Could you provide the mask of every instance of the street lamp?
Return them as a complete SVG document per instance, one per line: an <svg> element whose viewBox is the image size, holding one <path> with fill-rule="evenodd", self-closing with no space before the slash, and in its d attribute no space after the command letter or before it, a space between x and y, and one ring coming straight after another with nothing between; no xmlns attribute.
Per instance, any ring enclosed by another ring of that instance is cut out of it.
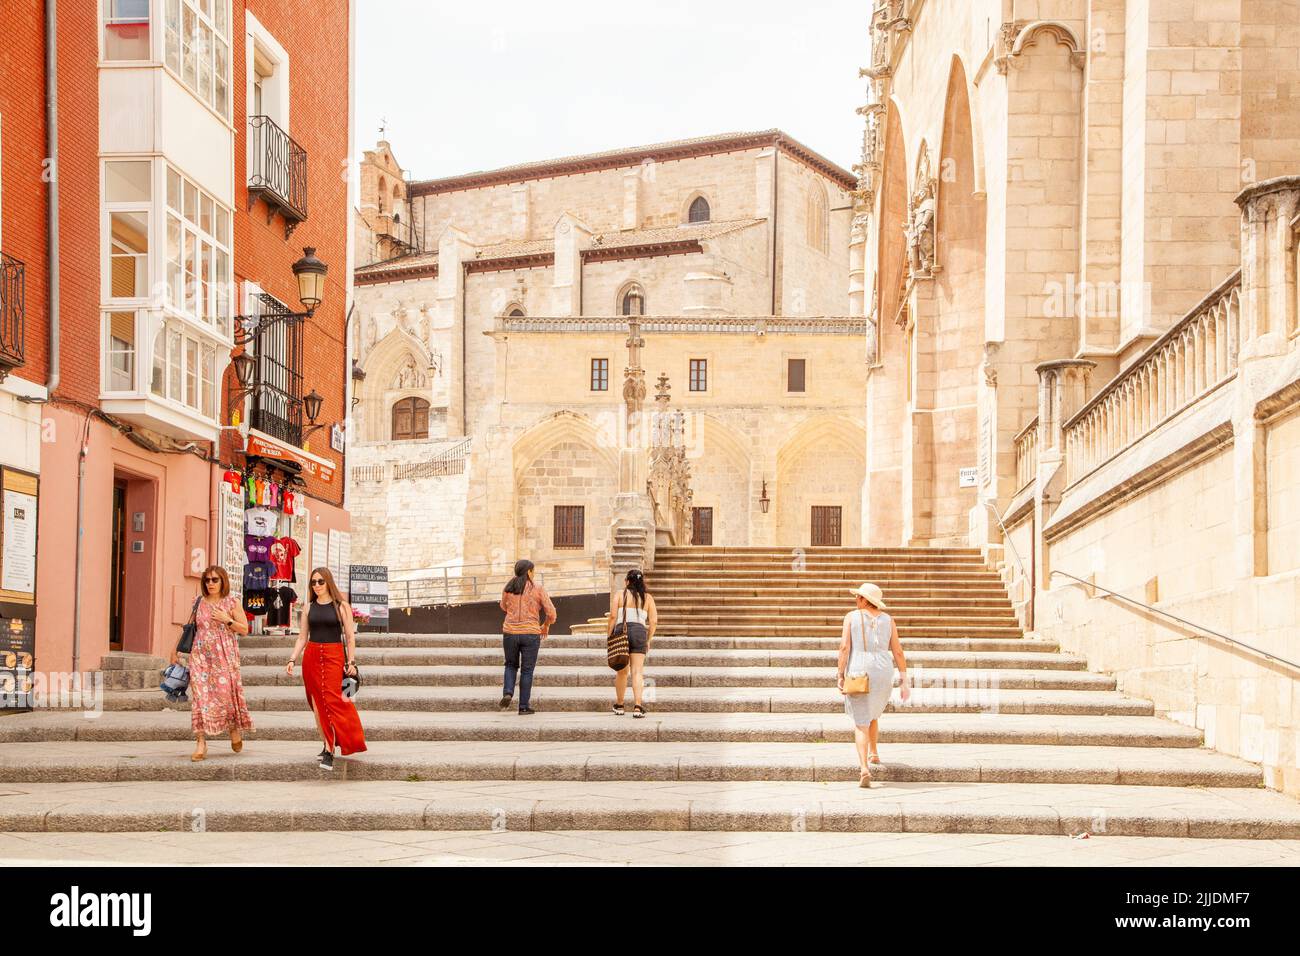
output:
<svg viewBox="0 0 1300 956"><path fill-rule="evenodd" d="M293 264L291 268L298 281L300 301L308 315L312 314L323 298L327 265L316 257L314 247L304 247L304 256Z"/></svg>
<svg viewBox="0 0 1300 956"><path fill-rule="evenodd" d="M313 390L302 399L304 410L310 426L302 431L302 441L305 442L307 437L316 431L324 427L326 423L317 424L316 419L320 413L324 398Z"/></svg>
<svg viewBox="0 0 1300 956"><path fill-rule="evenodd" d="M770 506L770 500L767 491L765 478L762 483L762 488L759 500L760 509L763 514L767 514Z"/></svg>

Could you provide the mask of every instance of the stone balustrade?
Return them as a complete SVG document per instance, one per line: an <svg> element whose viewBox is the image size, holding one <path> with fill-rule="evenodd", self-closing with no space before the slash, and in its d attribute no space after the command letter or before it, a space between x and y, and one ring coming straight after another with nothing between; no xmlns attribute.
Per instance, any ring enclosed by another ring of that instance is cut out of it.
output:
<svg viewBox="0 0 1300 956"><path fill-rule="evenodd" d="M1064 424L1067 485L1084 476L1235 375L1241 341L1241 271L1236 272L1151 345L1134 363L1113 379Z"/></svg>
<svg viewBox="0 0 1300 956"><path fill-rule="evenodd" d="M800 317L776 316L653 316L639 318L641 332L763 335L768 334L807 334L866 335L867 321L863 316L822 316ZM585 333L594 332L610 332L626 334L629 328L629 317L615 316L571 317L531 317L497 317L495 327L497 332Z"/></svg>
<svg viewBox="0 0 1300 956"><path fill-rule="evenodd" d="M1014 439L1017 480L1017 489L1023 489L1035 480L1038 467L1038 442L1039 420L1036 416Z"/></svg>

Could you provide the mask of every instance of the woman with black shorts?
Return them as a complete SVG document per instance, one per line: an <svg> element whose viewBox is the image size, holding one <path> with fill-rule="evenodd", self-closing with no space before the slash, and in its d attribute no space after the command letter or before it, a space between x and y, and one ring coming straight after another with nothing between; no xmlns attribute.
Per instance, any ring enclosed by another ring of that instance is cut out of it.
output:
<svg viewBox="0 0 1300 956"><path fill-rule="evenodd" d="M616 701L612 711L617 715L625 715L624 702L630 670L634 699L634 717L640 718L646 715L643 699L644 687L644 664L657 623L657 614L654 599L648 594L642 571L633 569L627 572L624 589L611 593L607 632L620 623L625 623L629 647L629 665L616 673Z"/></svg>

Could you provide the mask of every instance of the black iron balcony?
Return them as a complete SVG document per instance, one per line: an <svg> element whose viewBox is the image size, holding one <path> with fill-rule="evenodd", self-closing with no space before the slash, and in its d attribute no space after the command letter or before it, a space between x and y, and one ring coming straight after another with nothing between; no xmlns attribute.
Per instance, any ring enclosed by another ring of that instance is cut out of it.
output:
<svg viewBox="0 0 1300 956"><path fill-rule="evenodd" d="M23 262L0 252L0 381L4 380L12 369L24 365L25 317L25 268Z"/></svg>
<svg viewBox="0 0 1300 956"><path fill-rule="evenodd" d="M248 181L250 210L259 195L268 206L268 224L278 210L284 218L286 239L297 225L308 217L307 192L307 153L301 146L267 116L250 116L251 154Z"/></svg>
<svg viewBox="0 0 1300 956"><path fill-rule="evenodd" d="M300 448L303 440L302 362L303 352L303 319L270 295L262 294L261 299L261 318L254 337L255 375L251 391L252 407L249 422L251 426L276 439Z"/></svg>

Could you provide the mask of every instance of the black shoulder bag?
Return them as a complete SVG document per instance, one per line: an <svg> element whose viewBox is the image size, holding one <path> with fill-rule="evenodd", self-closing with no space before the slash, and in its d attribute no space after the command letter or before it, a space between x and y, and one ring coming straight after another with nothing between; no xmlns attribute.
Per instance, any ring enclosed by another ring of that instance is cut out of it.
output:
<svg viewBox="0 0 1300 956"><path fill-rule="evenodd" d="M202 596L196 598L188 621L183 627L176 651L180 653L188 654L192 652L193 641L197 633L196 614Z"/></svg>

